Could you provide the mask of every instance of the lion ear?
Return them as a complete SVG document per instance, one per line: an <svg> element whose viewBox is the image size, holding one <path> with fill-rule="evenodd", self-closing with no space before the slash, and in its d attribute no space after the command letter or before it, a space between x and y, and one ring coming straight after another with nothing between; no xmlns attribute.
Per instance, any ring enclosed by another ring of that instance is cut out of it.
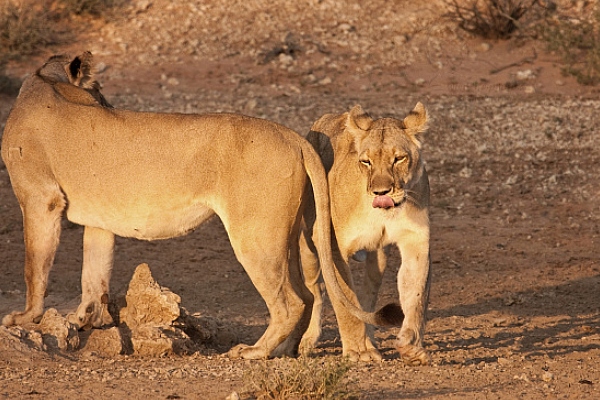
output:
<svg viewBox="0 0 600 400"><path fill-rule="evenodd" d="M428 119L427 110L421 102L418 102L412 111L404 118L403 122L404 126L408 131L414 135L421 133L427 130L428 126L427 127Z"/></svg>
<svg viewBox="0 0 600 400"><path fill-rule="evenodd" d="M417 147L421 148L421 134L427 130L428 126L428 119L427 110L421 102L418 102L412 111L404 118L403 123L405 130Z"/></svg>
<svg viewBox="0 0 600 400"><path fill-rule="evenodd" d="M94 80L93 79L93 57L91 52L87 51L74 58L68 66L69 79L72 84L84 88L92 88Z"/></svg>
<svg viewBox="0 0 600 400"><path fill-rule="evenodd" d="M352 130L356 130L367 131L371 126L373 119L364 111L360 105L356 105L349 111L346 123L346 127Z"/></svg>

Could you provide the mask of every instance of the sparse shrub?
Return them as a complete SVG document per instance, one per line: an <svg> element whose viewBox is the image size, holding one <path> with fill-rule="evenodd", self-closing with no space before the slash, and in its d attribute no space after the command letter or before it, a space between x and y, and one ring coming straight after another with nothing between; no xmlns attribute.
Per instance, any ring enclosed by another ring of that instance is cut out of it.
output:
<svg viewBox="0 0 600 400"><path fill-rule="evenodd" d="M114 8L123 5L125 0L60 0L67 12L73 13L79 15L86 14L98 17L106 14L110 14Z"/></svg>
<svg viewBox="0 0 600 400"><path fill-rule="evenodd" d="M267 361L253 362L244 373L245 393L255 396L259 399L270 399L274 400L293 399L303 400L314 399L343 399L352 397L345 384L345 376L351 365L346 359L341 361L334 359L326 360L313 358L301 357L297 359L290 359L286 358Z"/></svg>
<svg viewBox="0 0 600 400"><path fill-rule="evenodd" d="M556 18L538 26L541 38L547 43L548 50L556 52L564 61L563 73L574 76L579 83L586 85L595 85L600 83L600 11L596 10L588 19Z"/></svg>
<svg viewBox="0 0 600 400"><path fill-rule="evenodd" d="M536 4L537 0L446 0L446 4L451 9L447 16L457 21L459 27L468 32L487 39L505 39L510 37L519 27L519 20Z"/></svg>
<svg viewBox="0 0 600 400"><path fill-rule="evenodd" d="M12 56L30 54L41 47L57 42L57 33L54 27L57 16L52 10L51 4L51 0L23 0L19 2L12 0L6 0L0 3L0 51L6 55Z"/></svg>
<svg viewBox="0 0 600 400"><path fill-rule="evenodd" d="M6 65L6 61L0 58L0 94L16 95L18 92L21 85L21 81L19 79L8 76L5 71Z"/></svg>

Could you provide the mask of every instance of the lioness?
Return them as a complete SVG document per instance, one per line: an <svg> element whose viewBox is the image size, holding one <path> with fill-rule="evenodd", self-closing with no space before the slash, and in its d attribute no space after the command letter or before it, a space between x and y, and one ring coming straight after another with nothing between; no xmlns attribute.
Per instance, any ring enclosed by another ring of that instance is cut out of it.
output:
<svg viewBox="0 0 600 400"><path fill-rule="evenodd" d="M24 83L8 118L2 140L1 154L9 173L13 189L22 210L26 253L25 259L26 303L24 312L13 312L2 319L4 325L23 324L38 321L44 310L44 297L59 238L63 212L70 221L84 226L81 304L68 320L80 327L96 327L105 324L115 235L150 240L170 238L186 234L215 214L221 217L236 255L265 301L271 316L270 325L254 346L238 345L229 352L229 356L253 359L296 352L302 335L309 323L313 297L303 282L300 269L298 241L305 185L314 188L319 259L325 269L334 267L331 257L328 191L326 175L318 155L306 140L288 128L265 120L230 114L193 115L135 112L110 108L92 77L92 58L89 52L74 58L53 57Z"/></svg>
<svg viewBox="0 0 600 400"><path fill-rule="evenodd" d="M427 174L420 153L421 144L420 135L427 129L427 114L423 105L419 103L403 121L392 118L372 119L358 105L342 115L325 115L315 122L307 138L320 155L328 175L332 223L334 231L334 260L347 285L344 290L347 296L357 301L368 311L374 308L386 263L384 247L396 243L401 253L402 263L397 277L400 301L405 317L396 346L405 362L413 364L427 364L428 356L422 345L430 281L429 231L429 186ZM381 359L363 323L345 309L338 300L339 296L331 296L343 344L343 353L356 360ZM321 293L318 281L319 269L311 234L314 217L308 212L306 220L308 226L301 241L301 257L306 279L315 298L312 322L302 341L303 350L307 350L314 346L320 334ZM357 252L367 250L365 279L360 296L355 296L348 264L348 259ZM324 274L327 284L327 272L324 268Z"/></svg>

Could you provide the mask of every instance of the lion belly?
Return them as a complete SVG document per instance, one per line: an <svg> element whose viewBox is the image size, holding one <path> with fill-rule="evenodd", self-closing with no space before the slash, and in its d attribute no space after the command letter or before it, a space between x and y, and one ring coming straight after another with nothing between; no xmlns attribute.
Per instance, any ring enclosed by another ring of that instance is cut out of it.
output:
<svg viewBox="0 0 600 400"><path fill-rule="evenodd" d="M113 206L108 207L99 201L87 200L69 202L69 207L66 214L68 219L75 223L87 226L92 226L110 231L119 236L148 240L166 239L185 235L215 214L209 207L196 203L187 205L181 204L167 207L156 204L152 205L147 204L143 206L139 204L133 207L127 207L120 209Z"/></svg>

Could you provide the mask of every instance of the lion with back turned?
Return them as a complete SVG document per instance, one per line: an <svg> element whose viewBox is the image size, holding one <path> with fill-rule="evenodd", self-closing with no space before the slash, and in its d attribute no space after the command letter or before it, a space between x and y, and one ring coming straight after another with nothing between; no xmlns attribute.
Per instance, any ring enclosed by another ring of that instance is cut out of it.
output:
<svg viewBox="0 0 600 400"><path fill-rule="evenodd" d="M109 321L107 310L115 235L146 240L165 239L185 235L213 216L218 214L226 230L235 254L266 303L272 319L263 335L253 346L239 345L230 350L230 356L251 359L294 354L309 323L313 299L302 278L299 261L299 237L306 190L310 187L316 207L317 245L324 270L334 270L330 245L329 201L326 175L318 155L306 140L288 128L267 120L232 114L211 114L201 115L137 112L112 108L105 99L91 73L93 69L91 52L72 58L53 56L35 73L25 80L8 118L2 140L1 154L23 214L25 257L26 302L24 311L14 311L2 319L3 325L21 325L39 321L44 311L44 298L60 235L62 216L84 227L81 302L76 311L68 316L70 322L81 328L101 326ZM341 302L358 318L372 322L381 320L342 297ZM335 292L337 282L328 282Z"/></svg>
<svg viewBox="0 0 600 400"><path fill-rule="evenodd" d="M429 228L429 183L421 153L421 136L427 128L427 111L419 102L404 120L392 118L372 119L360 106L356 106L346 113L339 115L326 114L314 123L307 138L320 155L328 175L333 236L333 257L342 282L345 295L368 311L374 309L386 262L385 246L393 244L398 246L402 260L397 279L399 299L405 317L395 345L404 361L411 364L428 364L429 358L422 344L430 283ZM301 240L301 256L305 278L315 299L311 324L302 341L301 346L305 352L313 348L320 334L322 296L319 281L320 270L312 241L312 226L314 219L309 210L305 217L307 227ZM334 295L332 300L341 335L344 354L355 360L380 360L381 356L373 344L372 334L362 321L347 311L338 300L339 295ZM351 256L366 253L366 269L361 290L356 294L348 264ZM324 269L322 274L326 279L330 272Z"/></svg>

